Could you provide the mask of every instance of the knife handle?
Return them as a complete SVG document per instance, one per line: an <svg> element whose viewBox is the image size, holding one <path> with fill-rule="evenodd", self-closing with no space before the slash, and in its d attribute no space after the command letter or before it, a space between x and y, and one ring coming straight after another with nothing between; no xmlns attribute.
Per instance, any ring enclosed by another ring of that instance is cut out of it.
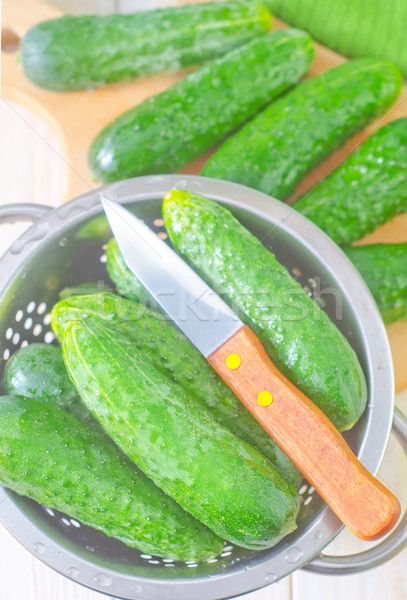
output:
<svg viewBox="0 0 407 600"><path fill-rule="evenodd" d="M374 540L386 534L397 522L401 509L397 498L366 470L354 454L329 419L277 369L268 356L259 340L249 327L244 326L206 359L263 427L289 457L347 527L362 540Z"/></svg>

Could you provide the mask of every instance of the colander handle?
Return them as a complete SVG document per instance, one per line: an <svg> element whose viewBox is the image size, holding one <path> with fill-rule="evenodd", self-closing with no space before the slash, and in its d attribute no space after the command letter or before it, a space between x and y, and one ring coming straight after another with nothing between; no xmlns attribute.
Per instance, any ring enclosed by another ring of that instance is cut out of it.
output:
<svg viewBox="0 0 407 600"><path fill-rule="evenodd" d="M20 203L0 205L0 223L10 223L18 221L30 221L34 222L44 216L52 208L48 206L38 204Z"/></svg>
<svg viewBox="0 0 407 600"><path fill-rule="evenodd" d="M321 554L311 562L303 567L304 569L321 574L332 575L341 575L358 573L379 566L392 558L407 545L407 511L395 530L382 542L375 546L371 549L360 553L346 556L333 556ZM393 426L392 430L398 439L407 454L407 418L397 409L395 408Z"/></svg>

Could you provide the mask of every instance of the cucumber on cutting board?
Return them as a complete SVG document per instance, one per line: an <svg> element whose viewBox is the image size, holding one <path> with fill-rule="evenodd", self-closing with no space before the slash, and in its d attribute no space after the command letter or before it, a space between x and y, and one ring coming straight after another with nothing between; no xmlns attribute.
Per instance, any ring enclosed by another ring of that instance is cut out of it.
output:
<svg viewBox="0 0 407 600"><path fill-rule="evenodd" d="M155 483L189 512L221 537L244 547L258 549L271 547L295 528L295 519L299 508L298 496L293 486L254 448L238 438L218 423L178 386L175 382L155 368L150 356L120 327L93 314L71 322L64 333L63 342L64 359L69 373L84 401L108 434L118 445Z"/></svg>
<svg viewBox="0 0 407 600"><path fill-rule="evenodd" d="M279 369L324 412L339 430L350 429L363 412L366 404L367 394L364 375L354 350L327 315L262 243L236 220L228 209L213 201L187 191L173 190L164 199L163 214L169 237L178 251L223 299L240 312L241 319L258 335L270 357Z"/></svg>
<svg viewBox="0 0 407 600"><path fill-rule="evenodd" d="M101 319L121 326L127 335L132 337L139 351L146 353L156 368L164 375L179 385L188 396L198 402L202 409L207 409L214 419L246 442L254 446L297 488L302 480L302 475L291 461L260 425L210 366L201 354L173 324L147 308L132 301L110 294L100 294L87 296L74 296L58 303L52 313L52 326L58 338L62 340L64 332L71 322L78 318L83 318L88 314L95 314ZM128 271L123 279L118 279L117 283L124 291L138 292L138 282L126 266L115 241L109 245L114 246L118 252L114 254L122 264L121 272Z"/></svg>
<svg viewBox="0 0 407 600"><path fill-rule="evenodd" d="M360 273L377 303L383 319L386 324L407 319L407 243L381 244L383 243L350 247L344 250L348 257Z"/></svg>
<svg viewBox="0 0 407 600"><path fill-rule="evenodd" d="M401 118L387 124L379 129L328 176L296 201L293 205L296 209L316 224L339 245L348 245L360 239L398 214L407 211L407 118Z"/></svg>
<svg viewBox="0 0 407 600"><path fill-rule="evenodd" d="M38 86L57 91L69 91L94 88L107 83L113 83L164 70L178 71L187 66L198 64L216 57L268 30L271 24L271 16L267 8L255 2L232 0L228 2L183 6L126 14L79 16L68 16L39 23L27 32L21 41L21 62L26 76Z"/></svg>
<svg viewBox="0 0 407 600"><path fill-rule="evenodd" d="M405 41L405 35L407 28L407 3L403 0L339 0L264 0L265 4L271 9L274 14L290 25L304 28L317 40L329 47L345 55L354 57L369 56L388 59L397 64L407 76L407 47Z"/></svg>
<svg viewBox="0 0 407 600"><path fill-rule="evenodd" d="M313 43L308 35L298 30L284 30L265 34L234 50L186 77L161 93L151 97L123 114L106 126L93 142L89 154L89 160L92 171L97 179L107 182L145 174L173 172L200 155L220 141L277 96L298 82L307 71L313 56Z"/></svg>
<svg viewBox="0 0 407 600"><path fill-rule="evenodd" d="M56 404L31 398L16 396L2 396L0 400L0 483L19 494L63 512L79 521L144 552L178 560L204 560L217 555L224 545L223 541L167 496L129 460L120 451L100 429L90 429L87 424Z"/></svg>
<svg viewBox="0 0 407 600"><path fill-rule="evenodd" d="M391 63L376 59L357 59L338 66L308 80L272 104L247 124L237 133L224 142L203 168L202 175L237 182L262 191L282 200L287 199L304 176L350 137L391 106L401 91L402 79L399 69Z"/></svg>
<svg viewBox="0 0 407 600"><path fill-rule="evenodd" d="M63 359L61 348L43 343L33 343L16 351L7 362L4 369L3 384L4 391L10 396L17 395L29 398L35 398L44 402L67 409L81 419L91 417L89 412L80 400L78 393L68 376Z"/></svg>

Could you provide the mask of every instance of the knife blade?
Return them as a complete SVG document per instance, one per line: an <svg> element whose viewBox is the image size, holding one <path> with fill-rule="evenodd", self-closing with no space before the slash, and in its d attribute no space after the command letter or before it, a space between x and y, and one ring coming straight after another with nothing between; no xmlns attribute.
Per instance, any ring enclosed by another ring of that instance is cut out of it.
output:
<svg viewBox="0 0 407 600"><path fill-rule="evenodd" d="M101 195L101 201L119 248L128 267L149 291L165 312L198 349L269 434L290 458L344 523L359 537L366 540L379 538L387 533L398 520L401 509L397 498L362 465L328 418L276 368L268 356L258 338L239 318L234 312L199 276L196 272L148 227L124 207Z"/></svg>
<svg viewBox="0 0 407 600"><path fill-rule="evenodd" d="M127 265L152 295L167 314L206 358L214 351L244 325L239 318L219 296L162 240L135 216L119 204L108 199L105 195L101 195L103 207L121 252Z"/></svg>

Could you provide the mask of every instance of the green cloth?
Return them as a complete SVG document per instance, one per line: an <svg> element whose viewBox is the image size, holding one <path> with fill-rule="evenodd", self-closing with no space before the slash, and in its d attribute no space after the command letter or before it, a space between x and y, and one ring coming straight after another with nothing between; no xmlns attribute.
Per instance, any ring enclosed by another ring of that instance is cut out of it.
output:
<svg viewBox="0 0 407 600"><path fill-rule="evenodd" d="M405 75L407 75L407 0L262 0L270 8L274 15L289 24L306 30L318 41L346 56L355 57L369 56L387 59L397 64Z"/></svg>

